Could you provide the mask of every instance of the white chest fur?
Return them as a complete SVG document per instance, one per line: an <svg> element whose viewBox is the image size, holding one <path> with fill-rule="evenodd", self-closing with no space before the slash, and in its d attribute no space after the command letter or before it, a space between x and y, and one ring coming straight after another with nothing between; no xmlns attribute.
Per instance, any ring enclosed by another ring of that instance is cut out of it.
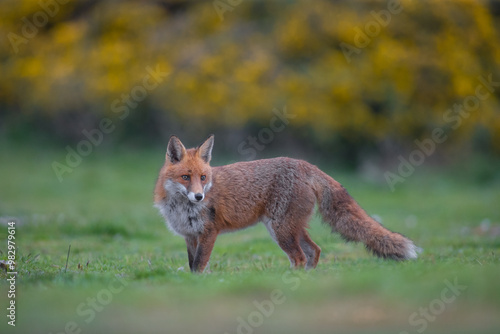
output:
<svg viewBox="0 0 500 334"><path fill-rule="evenodd" d="M181 196L170 197L169 199L155 205L166 219L166 223L170 230L176 234L184 236L197 236L203 232L207 208L203 203L193 203L181 195Z"/></svg>

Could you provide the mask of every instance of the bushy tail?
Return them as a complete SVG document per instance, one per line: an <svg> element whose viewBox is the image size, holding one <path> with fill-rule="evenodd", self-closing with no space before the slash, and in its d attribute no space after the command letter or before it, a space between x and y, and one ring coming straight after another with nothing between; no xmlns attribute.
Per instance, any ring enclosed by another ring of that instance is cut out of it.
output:
<svg viewBox="0 0 500 334"><path fill-rule="evenodd" d="M329 224L332 228L332 232L338 232L345 240L350 241L363 242L368 250L378 257L398 260L417 259L417 253L421 251L411 240L398 233L393 232L387 229L368 215L350 195L342 185L329 176L318 169L317 171L321 173L321 176L315 178L315 190L318 202L319 210L325 223Z"/></svg>

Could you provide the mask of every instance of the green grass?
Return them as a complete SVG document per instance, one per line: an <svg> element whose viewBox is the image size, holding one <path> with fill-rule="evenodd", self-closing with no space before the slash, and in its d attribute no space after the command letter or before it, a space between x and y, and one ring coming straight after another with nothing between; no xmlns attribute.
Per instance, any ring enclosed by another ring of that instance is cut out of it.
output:
<svg viewBox="0 0 500 334"><path fill-rule="evenodd" d="M63 332L106 333L237 333L242 320L256 326L240 329L240 333L361 333L415 333L419 332L434 333L498 333L500 326L500 268L499 263L500 237L494 233L500 223L500 184L497 173L481 172L495 170L490 166L479 168L473 164L450 170L434 171L422 167L394 192L383 183L368 180L355 174L328 172L340 181L367 211L382 217L384 225L413 239L424 251L417 261L399 263L372 258L360 244L346 244L315 218L311 223L311 236L323 249L318 269L310 271L289 271L287 257L273 242L262 225L219 237L211 257L209 274L193 275L189 272L183 238L170 234L152 203L152 192L163 155L161 150L118 152L97 150L60 183L51 168L53 159L62 161L65 152L20 147L14 148L3 147L0 151L0 234L0 259L7 259L7 217L17 217L16 238L18 271L17 286L17 323L15 329L6 324L7 286L4 272L0 273L0 332L5 333L59 333ZM447 283L456 281L466 288L455 295L448 290ZM418 313L430 307L429 321ZM71 248L67 269L65 265L69 244ZM255 303L266 307L263 313Z"/></svg>

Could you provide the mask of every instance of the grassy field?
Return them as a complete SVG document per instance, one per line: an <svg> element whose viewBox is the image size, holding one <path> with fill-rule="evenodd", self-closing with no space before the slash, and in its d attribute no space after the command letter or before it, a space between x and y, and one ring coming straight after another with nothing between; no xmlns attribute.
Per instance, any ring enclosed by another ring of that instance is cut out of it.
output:
<svg viewBox="0 0 500 334"><path fill-rule="evenodd" d="M3 147L0 151L0 259L7 259L7 225L11 217L15 217L18 274L16 284L16 327L7 325L8 287L5 271L0 272L0 333L351 333L500 333L500 186L494 167L466 164L437 173L422 167L392 193L386 184L348 173L328 172L343 184L368 212L379 216L385 226L408 236L424 249L419 260L401 263L381 260L370 256L360 244L346 244L315 217L311 224L311 236L323 249L318 269L310 271L290 271L287 257L271 239L262 225L219 237L211 257L209 274L193 275L189 272L184 240L170 233L152 204L152 192L159 167L163 161L163 151L95 151L59 183L51 167L53 159L62 161L65 152L22 147L14 148ZM65 269L69 244L72 249Z"/></svg>

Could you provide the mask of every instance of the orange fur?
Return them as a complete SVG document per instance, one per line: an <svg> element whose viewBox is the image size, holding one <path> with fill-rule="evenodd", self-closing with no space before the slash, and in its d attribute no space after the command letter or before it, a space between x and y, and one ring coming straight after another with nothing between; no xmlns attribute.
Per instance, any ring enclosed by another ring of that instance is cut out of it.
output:
<svg viewBox="0 0 500 334"><path fill-rule="evenodd" d="M241 229L260 222L265 224L274 240L288 256L292 267L313 268L317 266L321 249L310 238L306 229L316 203L324 221L347 240L362 242L377 256L399 260L415 258L418 249L410 240L399 234L390 231L374 220L361 208L339 183L316 167L304 161L287 158L277 158L238 163L217 167L210 167L211 150L213 145L213 136L209 137L200 147L186 150L178 138L173 136L168 145L165 165L161 169L155 189L154 200L172 230L185 237L188 250L189 265L192 271L203 271L207 264L218 233Z"/></svg>

